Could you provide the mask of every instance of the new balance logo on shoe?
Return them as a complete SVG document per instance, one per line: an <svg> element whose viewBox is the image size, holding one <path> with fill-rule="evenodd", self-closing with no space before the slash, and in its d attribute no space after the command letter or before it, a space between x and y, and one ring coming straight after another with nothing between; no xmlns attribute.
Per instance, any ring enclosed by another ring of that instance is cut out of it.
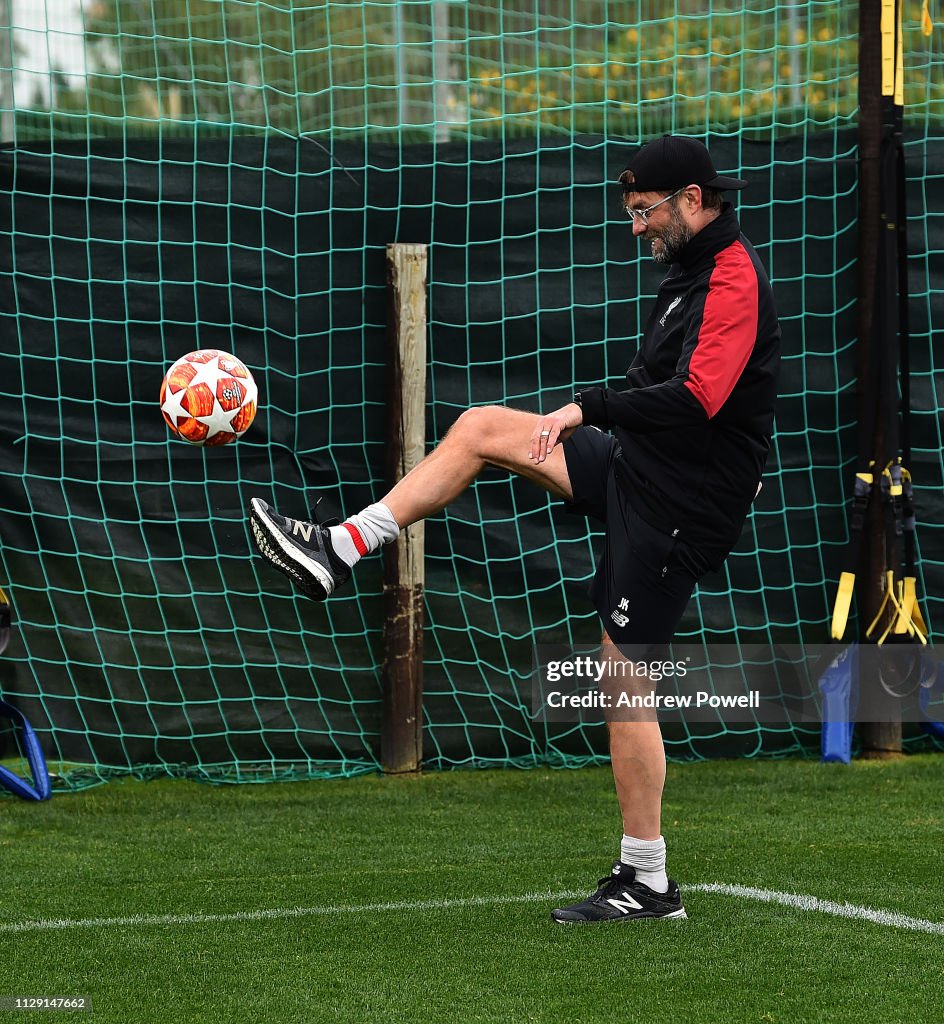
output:
<svg viewBox="0 0 944 1024"><path fill-rule="evenodd" d="M624 914L628 913L633 910L642 910L642 904L636 901L628 892L624 891L620 894L623 899L607 898L606 902Z"/></svg>
<svg viewBox="0 0 944 1024"><path fill-rule="evenodd" d="M292 534L296 536L301 536L306 542L310 542L312 533L316 524L303 522L297 520L293 520Z"/></svg>

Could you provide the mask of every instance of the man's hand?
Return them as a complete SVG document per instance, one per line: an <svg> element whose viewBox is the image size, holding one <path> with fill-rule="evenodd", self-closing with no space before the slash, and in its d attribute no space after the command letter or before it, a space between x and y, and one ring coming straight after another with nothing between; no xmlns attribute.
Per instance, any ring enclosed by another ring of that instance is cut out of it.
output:
<svg viewBox="0 0 944 1024"><path fill-rule="evenodd" d="M557 443L568 438L583 421L582 409L575 403L570 403L558 410L540 417L530 440L529 457L537 464L542 463L551 452Z"/></svg>

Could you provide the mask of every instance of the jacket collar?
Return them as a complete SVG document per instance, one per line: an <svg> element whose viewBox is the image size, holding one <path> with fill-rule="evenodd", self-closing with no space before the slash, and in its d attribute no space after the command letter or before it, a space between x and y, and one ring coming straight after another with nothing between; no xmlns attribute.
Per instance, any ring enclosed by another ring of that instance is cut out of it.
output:
<svg viewBox="0 0 944 1024"><path fill-rule="evenodd" d="M677 261L683 268L688 269L721 251L738 238L740 234L740 227L732 205L725 201L720 215L708 224L691 239L682 250Z"/></svg>

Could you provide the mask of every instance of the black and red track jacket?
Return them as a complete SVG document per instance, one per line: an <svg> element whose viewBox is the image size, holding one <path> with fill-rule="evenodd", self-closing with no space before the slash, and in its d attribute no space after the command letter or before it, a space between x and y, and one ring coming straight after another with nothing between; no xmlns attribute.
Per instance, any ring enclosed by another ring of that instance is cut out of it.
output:
<svg viewBox="0 0 944 1024"><path fill-rule="evenodd" d="M596 387L580 390L584 422L612 432L622 448L615 467L621 493L643 519L659 531L676 535L703 555L709 567L718 568L737 540L756 493L770 447L780 358L780 330L769 281L757 253L742 233L731 204L725 203L721 214L690 240L662 283L638 351L627 373L628 391Z"/></svg>

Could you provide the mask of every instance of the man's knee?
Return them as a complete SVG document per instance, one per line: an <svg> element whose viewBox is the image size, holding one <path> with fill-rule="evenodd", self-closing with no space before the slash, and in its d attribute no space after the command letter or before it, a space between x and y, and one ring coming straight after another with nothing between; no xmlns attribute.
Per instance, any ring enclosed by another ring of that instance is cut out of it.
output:
<svg viewBox="0 0 944 1024"><path fill-rule="evenodd" d="M510 432L516 424L512 423L521 414L502 406L480 406L470 408L461 414L449 431L450 439L455 443L462 444L464 448L486 459L495 452L496 446L506 442Z"/></svg>
<svg viewBox="0 0 944 1024"><path fill-rule="evenodd" d="M573 494L563 454L563 447L558 445L544 463L537 465L529 457L529 445L540 417L534 413L495 405L470 408L460 415L444 440L453 457L472 459L501 468L535 482L556 497L573 502Z"/></svg>

